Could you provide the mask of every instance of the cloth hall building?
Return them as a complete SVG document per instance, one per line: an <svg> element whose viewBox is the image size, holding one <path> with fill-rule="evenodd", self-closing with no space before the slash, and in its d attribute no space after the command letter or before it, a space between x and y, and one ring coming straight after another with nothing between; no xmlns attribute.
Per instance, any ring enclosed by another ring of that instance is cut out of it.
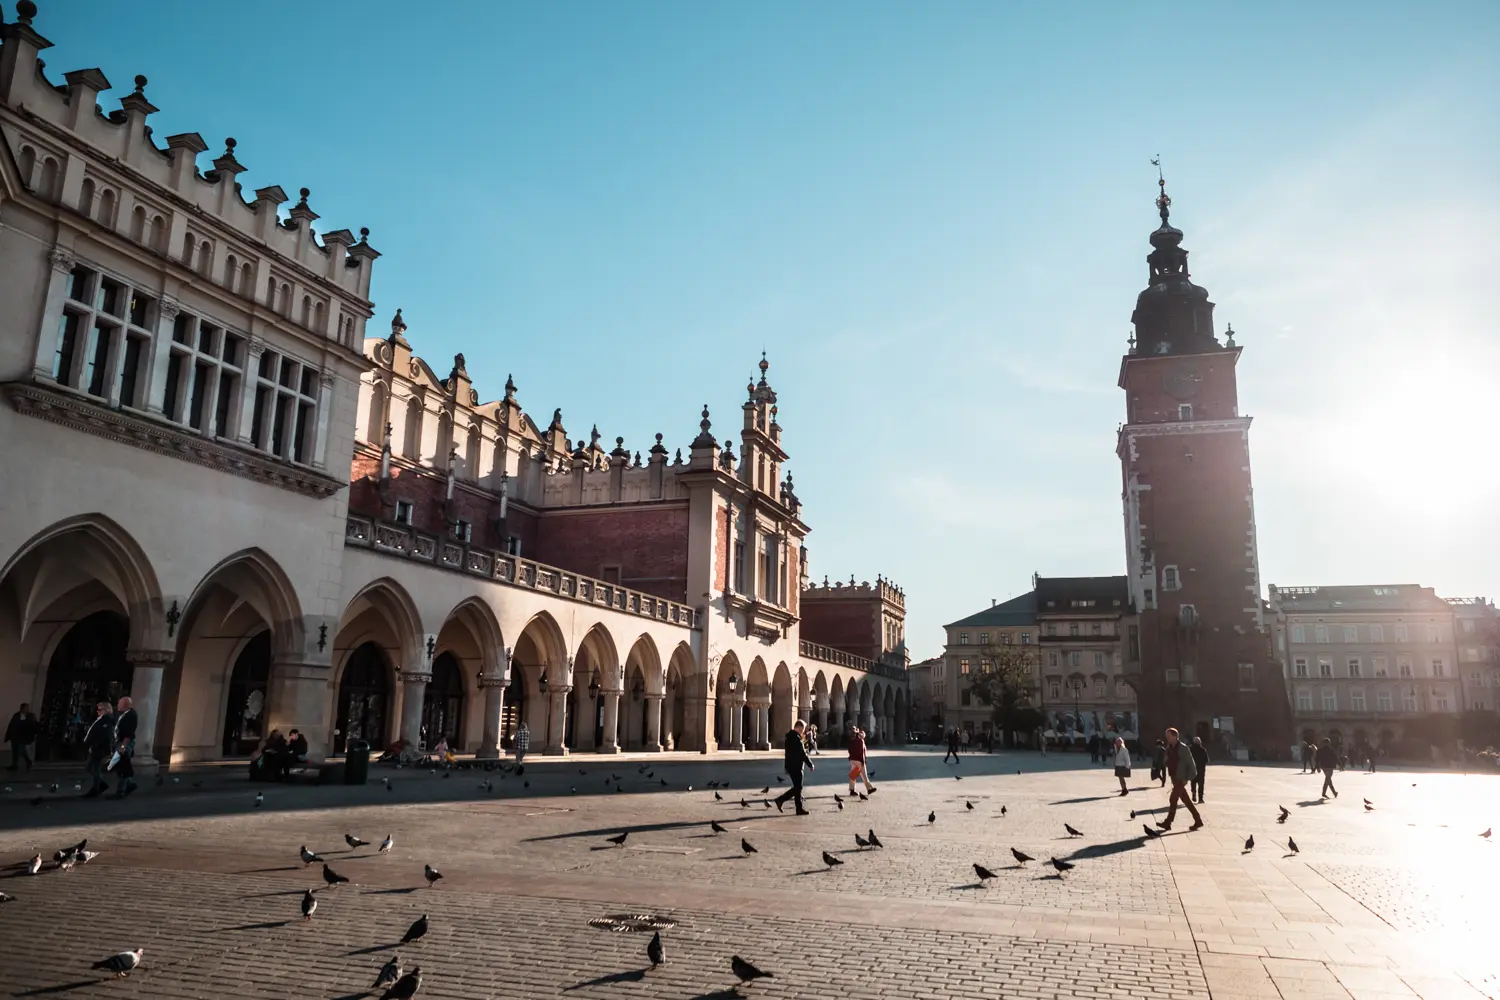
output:
<svg viewBox="0 0 1500 1000"><path fill-rule="evenodd" d="M317 760L359 737L379 747L437 741L492 758L524 718L537 751L769 749L799 716L837 733L858 722L881 741L904 735L907 710L904 596L892 583L809 587L808 526L794 489L766 359L726 434L705 405L685 446L570 436L560 410L534 420L509 378L499 399L483 403L461 355L436 368L414 353L403 315L369 332L376 251L364 231L318 229L307 188L295 200L273 183L247 193L237 143L227 138L205 169L209 143L195 132L155 137L144 75L105 113L96 102L112 85L98 68L48 76L34 3L20 2L16 22L0 24L0 301L0 426L12 467L34 470L0 482L0 704L32 703L42 719L41 756L73 756L95 700L130 693L141 716L138 760L142 765L243 756L271 729L302 729Z"/></svg>

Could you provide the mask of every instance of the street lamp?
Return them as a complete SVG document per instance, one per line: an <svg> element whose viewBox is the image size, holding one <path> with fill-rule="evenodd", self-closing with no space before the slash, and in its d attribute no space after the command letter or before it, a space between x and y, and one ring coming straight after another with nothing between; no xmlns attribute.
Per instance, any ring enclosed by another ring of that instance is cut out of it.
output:
<svg viewBox="0 0 1500 1000"><path fill-rule="evenodd" d="M1077 732L1082 732L1082 725L1080 709L1080 703L1082 684L1081 679L1075 679L1072 686L1073 690L1075 706L1074 719L1074 727Z"/></svg>
<svg viewBox="0 0 1500 1000"><path fill-rule="evenodd" d="M549 683L547 675L544 669L539 679L539 692L544 695L547 693Z"/></svg>
<svg viewBox="0 0 1500 1000"><path fill-rule="evenodd" d="M597 669L592 675L588 690L591 698L597 699L599 694L600 687Z"/></svg>
<svg viewBox="0 0 1500 1000"><path fill-rule="evenodd" d="M732 671L728 683L729 690L731 694L736 693L739 682L737 674Z"/></svg>

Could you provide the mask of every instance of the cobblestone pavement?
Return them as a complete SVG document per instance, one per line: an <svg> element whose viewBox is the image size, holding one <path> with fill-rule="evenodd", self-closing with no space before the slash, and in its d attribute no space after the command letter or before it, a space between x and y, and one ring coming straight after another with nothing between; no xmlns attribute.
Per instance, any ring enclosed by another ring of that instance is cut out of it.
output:
<svg viewBox="0 0 1500 1000"><path fill-rule="evenodd" d="M65 775L56 794L21 780L0 796L0 888L17 898L0 906L0 995L168 998L346 998L360 996L392 953L424 968L423 998L947 998L1131 998L1500 1000L1494 899L1500 848L1476 836L1500 818L1500 777L1418 773L1339 776L1342 798L1320 803L1316 779L1285 769L1224 765L1210 770L1205 830L1146 839L1140 827L1161 817L1167 794L1138 780L1130 797L1111 794L1112 777L1071 757L977 756L948 767L933 753L880 754L872 761L880 792L837 808L843 761L820 757L804 818L762 805L784 787L775 756L575 759L529 762L526 777L377 770L392 786L268 787L260 808L253 787L224 772L148 786L124 802L77 800ZM666 918L667 966L647 971L645 934L595 929L591 919L639 913ZM102 854L87 866L26 876L19 864L84 837ZM102 980L90 961L135 946L147 951L142 968L125 980ZM740 954L776 975L734 994L729 955ZM324 855L351 884L322 889L321 869L296 860L301 844ZM1062 878L1040 863L1015 865L1008 848L1076 863ZM404 930L424 912L433 929L422 941L395 948ZM394 835L393 852L346 848L345 832L372 842ZM885 848L857 849L853 837L874 828ZM314 919L300 919L301 893L318 889ZM422 885L424 862L445 873L435 888ZM970 866L977 860L997 873L982 886ZM1279 803L1293 812L1285 826L1274 823ZM717 802L708 780L730 783ZM624 848L603 838L629 829ZM823 850L845 862L828 869Z"/></svg>

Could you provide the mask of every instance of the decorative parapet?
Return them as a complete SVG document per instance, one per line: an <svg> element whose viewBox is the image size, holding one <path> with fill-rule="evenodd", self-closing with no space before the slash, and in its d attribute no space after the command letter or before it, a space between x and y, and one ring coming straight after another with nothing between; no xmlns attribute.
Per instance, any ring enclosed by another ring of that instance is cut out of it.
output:
<svg viewBox="0 0 1500 1000"><path fill-rule="evenodd" d="M877 597L886 602L904 610L904 590L884 577L878 577L873 585L868 581L856 583L852 576L848 583L836 582L830 583L826 577L821 585L812 585L804 587L802 593L805 598L816 599L856 599Z"/></svg>
<svg viewBox="0 0 1500 1000"><path fill-rule="evenodd" d="M347 517L345 545L366 548L381 554L412 560L486 579L499 584L552 593L559 597L687 628L697 628L697 613L688 606L527 559L460 543L454 540L421 533L406 526L359 516Z"/></svg>
<svg viewBox="0 0 1500 1000"><path fill-rule="evenodd" d="M902 681L907 680L907 671L903 669L881 661L872 660L830 647L799 639L799 653L804 658L827 663Z"/></svg>

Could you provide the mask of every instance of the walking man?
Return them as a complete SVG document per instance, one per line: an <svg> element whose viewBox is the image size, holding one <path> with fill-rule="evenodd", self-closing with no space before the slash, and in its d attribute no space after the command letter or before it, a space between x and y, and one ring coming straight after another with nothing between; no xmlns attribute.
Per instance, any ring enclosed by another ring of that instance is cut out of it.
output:
<svg viewBox="0 0 1500 1000"><path fill-rule="evenodd" d="M84 796L94 799L108 789L108 783L104 775L105 768L114 747L114 720L110 704L105 700L96 703L96 716L85 733L84 742L87 753L86 771L91 780L90 790Z"/></svg>
<svg viewBox="0 0 1500 1000"><path fill-rule="evenodd" d="M1195 736L1189 749L1197 772L1191 783L1190 788L1197 803L1201 805L1204 801L1204 785L1208 760L1208 753L1200 738Z"/></svg>
<svg viewBox="0 0 1500 1000"><path fill-rule="evenodd" d="M802 720L798 720L786 735L784 745L784 766L792 786L775 800L778 811L782 811L786 800L790 798L795 798L796 815L808 815L803 805L803 766L812 771L815 767L805 751L802 735L806 725Z"/></svg>
<svg viewBox="0 0 1500 1000"><path fill-rule="evenodd" d="M1326 799L1330 790L1337 799L1338 793L1333 784L1333 773L1337 765L1338 756L1331 744L1331 740L1325 736L1316 752L1316 767L1324 773L1324 781L1320 795L1320 799Z"/></svg>
<svg viewBox="0 0 1500 1000"><path fill-rule="evenodd" d="M523 764L525 755L529 751L530 733L527 723L521 720L513 741L513 745L516 763L516 774L523 774Z"/></svg>
<svg viewBox="0 0 1500 1000"><path fill-rule="evenodd" d="M866 746L864 731L855 726L851 731L848 746L849 768L849 796L856 795L856 780L862 778L867 792L872 793L876 791L870 782L868 771Z"/></svg>
<svg viewBox="0 0 1500 1000"><path fill-rule="evenodd" d="M1169 811L1166 819L1157 824L1162 830L1171 830L1179 800L1194 818L1190 831L1202 828L1204 824L1188 791L1187 785L1196 775L1196 768L1192 755L1180 741L1177 729L1169 727L1166 731L1165 758L1165 772L1171 777L1172 789L1169 800Z"/></svg>
<svg viewBox="0 0 1500 1000"><path fill-rule="evenodd" d="M5 740L10 744L11 754L11 762L8 771L16 772L22 759L26 764L26 770L29 774L33 764L32 745L36 739L40 726L36 716L30 712L29 704L23 702L18 710L11 718L6 729Z"/></svg>
<svg viewBox="0 0 1500 1000"><path fill-rule="evenodd" d="M132 762L136 742L138 717L130 696L122 696L117 702L117 713L114 720L113 742L118 759L114 769L118 777L117 788L113 798L122 799L137 789Z"/></svg>
<svg viewBox="0 0 1500 1000"><path fill-rule="evenodd" d="M947 739L947 750L943 762L947 763L950 757L957 763L959 756L959 739L958 730L955 728L949 731Z"/></svg>
<svg viewBox="0 0 1500 1000"><path fill-rule="evenodd" d="M1097 732L1091 732L1087 741L1087 747L1089 751L1091 763L1098 763L1100 758L1100 738Z"/></svg>

